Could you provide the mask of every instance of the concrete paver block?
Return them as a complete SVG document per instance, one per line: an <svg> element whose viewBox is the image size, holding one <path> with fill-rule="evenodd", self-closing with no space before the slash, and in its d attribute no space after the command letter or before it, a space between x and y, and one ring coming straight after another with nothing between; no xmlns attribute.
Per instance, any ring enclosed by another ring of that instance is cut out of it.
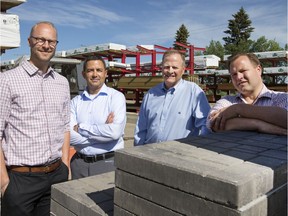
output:
<svg viewBox="0 0 288 216"><path fill-rule="evenodd" d="M134 216L136 215L123 209L116 205L114 205L114 216Z"/></svg>
<svg viewBox="0 0 288 216"><path fill-rule="evenodd" d="M266 193L274 188L274 170L270 167L255 163L245 162L242 158L232 157L223 153L219 154L216 152L206 150L205 146L216 144L213 142L206 142L203 148L193 146L193 143L182 143L178 141L173 141L162 143L145 145L129 149L124 149L116 152L115 159L115 164L117 168L154 181L170 186L207 199L213 200L223 205L240 207L248 203ZM267 135L264 138L256 140L273 140L276 136ZM251 160L253 154L257 157L261 152L255 151L251 156ZM286 173L282 173L276 178L280 178ZM254 133L249 133L251 137L255 138ZM238 142L240 136L238 135L235 142ZM221 136L217 136L214 140ZM278 158L282 158L281 154Z"/></svg>
<svg viewBox="0 0 288 216"><path fill-rule="evenodd" d="M134 195L126 192L118 188L115 188L115 192L114 201L115 205L116 205L126 211L134 213L135 215L160 216L179 216L182 215L175 212L168 209L162 207L154 203L153 203L141 198Z"/></svg>
<svg viewBox="0 0 288 216"><path fill-rule="evenodd" d="M53 203L52 213L56 215L61 215L65 209L78 216L82 216L83 215L87 216L102 215L113 215L113 209L114 183L115 173L113 172L103 174L80 179L61 183L53 185L51 193L51 199ZM59 206L63 206L61 210ZM56 212L59 210L61 212Z"/></svg>

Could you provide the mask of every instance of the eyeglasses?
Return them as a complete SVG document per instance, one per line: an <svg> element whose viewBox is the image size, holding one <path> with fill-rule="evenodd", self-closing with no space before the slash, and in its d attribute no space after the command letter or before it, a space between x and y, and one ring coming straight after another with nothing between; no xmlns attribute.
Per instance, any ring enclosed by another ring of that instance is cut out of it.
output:
<svg viewBox="0 0 288 216"><path fill-rule="evenodd" d="M58 44L59 41L55 40L48 40L44 38L34 37L35 36L31 36L29 37L35 39L37 44L42 45L47 41L49 46L54 47Z"/></svg>

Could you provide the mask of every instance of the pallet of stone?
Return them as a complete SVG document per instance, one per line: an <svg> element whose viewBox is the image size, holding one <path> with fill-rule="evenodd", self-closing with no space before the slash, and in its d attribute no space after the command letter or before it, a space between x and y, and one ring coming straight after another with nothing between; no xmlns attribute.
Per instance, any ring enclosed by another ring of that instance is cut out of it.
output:
<svg viewBox="0 0 288 216"><path fill-rule="evenodd" d="M135 209L150 209L158 207L166 209L176 214L185 215L216 215L242 216L267 215L287 215L287 199L285 195L287 188L287 158L283 156L287 154L287 138L271 135L248 132L230 132L210 135L205 137L197 137L142 146L117 151L115 157L116 173L114 203L117 207L134 214ZM121 202L121 197L129 198L129 204Z"/></svg>

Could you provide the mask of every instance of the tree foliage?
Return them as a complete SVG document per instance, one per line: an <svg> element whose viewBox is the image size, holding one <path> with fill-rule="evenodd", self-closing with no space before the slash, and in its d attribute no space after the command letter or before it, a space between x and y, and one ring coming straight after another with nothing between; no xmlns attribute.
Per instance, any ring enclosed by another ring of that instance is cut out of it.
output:
<svg viewBox="0 0 288 216"><path fill-rule="evenodd" d="M264 37L266 36L262 36L255 41L253 43L251 46L249 51L252 52L257 52L274 51L282 50L284 49L280 47L279 43L274 40L268 40Z"/></svg>
<svg viewBox="0 0 288 216"><path fill-rule="evenodd" d="M228 26L228 30L225 30L224 33L230 35L226 37L223 37L224 42L225 42L224 46L226 55L227 54L233 54L239 52L248 52L249 48L252 43L253 42L249 39L254 29L255 28L251 27L251 23L252 23L243 7L241 7L239 11L236 14L232 15L234 19L229 20Z"/></svg>
<svg viewBox="0 0 288 216"><path fill-rule="evenodd" d="M239 11L233 15L233 19L228 20L228 29L224 31L228 36L222 38L224 42L224 45L219 41L210 40L210 45L206 46L206 50L203 54L209 55L213 54L219 57L223 60L224 55L227 54L229 55L240 52L262 52L269 51L288 50L288 44L285 44L285 48L282 48L276 40L269 40L262 36L254 41L250 39L251 34L254 29L251 25L252 23L243 7L241 7ZM186 45L190 45L187 41L189 36L189 32L184 24L182 24L176 33L175 40L176 41ZM174 49L184 50L186 49L176 44L173 44ZM195 52L194 55L202 55L202 52Z"/></svg>
<svg viewBox="0 0 288 216"><path fill-rule="evenodd" d="M221 58L222 59L223 59L225 52L223 45L218 41L211 40L209 46L207 46L205 51L204 54L207 55L215 55Z"/></svg>
<svg viewBox="0 0 288 216"><path fill-rule="evenodd" d="M186 45L190 45L189 44L187 41L190 34L188 30L184 24L182 24L178 30L177 30L175 38L175 41ZM174 49L180 50L184 50L187 49L176 44L173 45Z"/></svg>

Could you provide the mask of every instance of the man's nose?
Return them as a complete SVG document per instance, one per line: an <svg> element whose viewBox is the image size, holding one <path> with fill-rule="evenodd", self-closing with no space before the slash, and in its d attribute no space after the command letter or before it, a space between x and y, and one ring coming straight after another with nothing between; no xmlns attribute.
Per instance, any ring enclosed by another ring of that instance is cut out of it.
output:
<svg viewBox="0 0 288 216"><path fill-rule="evenodd" d="M49 48L50 47L49 42L49 41L45 40L45 42L41 45L44 46L45 48Z"/></svg>
<svg viewBox="0 0 288 216"><path fill-rule="evenodd" d="M172 66L171 65L168 69L168 72L173 72L174 71Z"/></svg>
<svg viewBox="0 0 288 216"><path fill-rule="evenodd" d="M243 74L241 73L237 73L237 76L236 76L238 80L241 80L243 78Z"/></svg>

